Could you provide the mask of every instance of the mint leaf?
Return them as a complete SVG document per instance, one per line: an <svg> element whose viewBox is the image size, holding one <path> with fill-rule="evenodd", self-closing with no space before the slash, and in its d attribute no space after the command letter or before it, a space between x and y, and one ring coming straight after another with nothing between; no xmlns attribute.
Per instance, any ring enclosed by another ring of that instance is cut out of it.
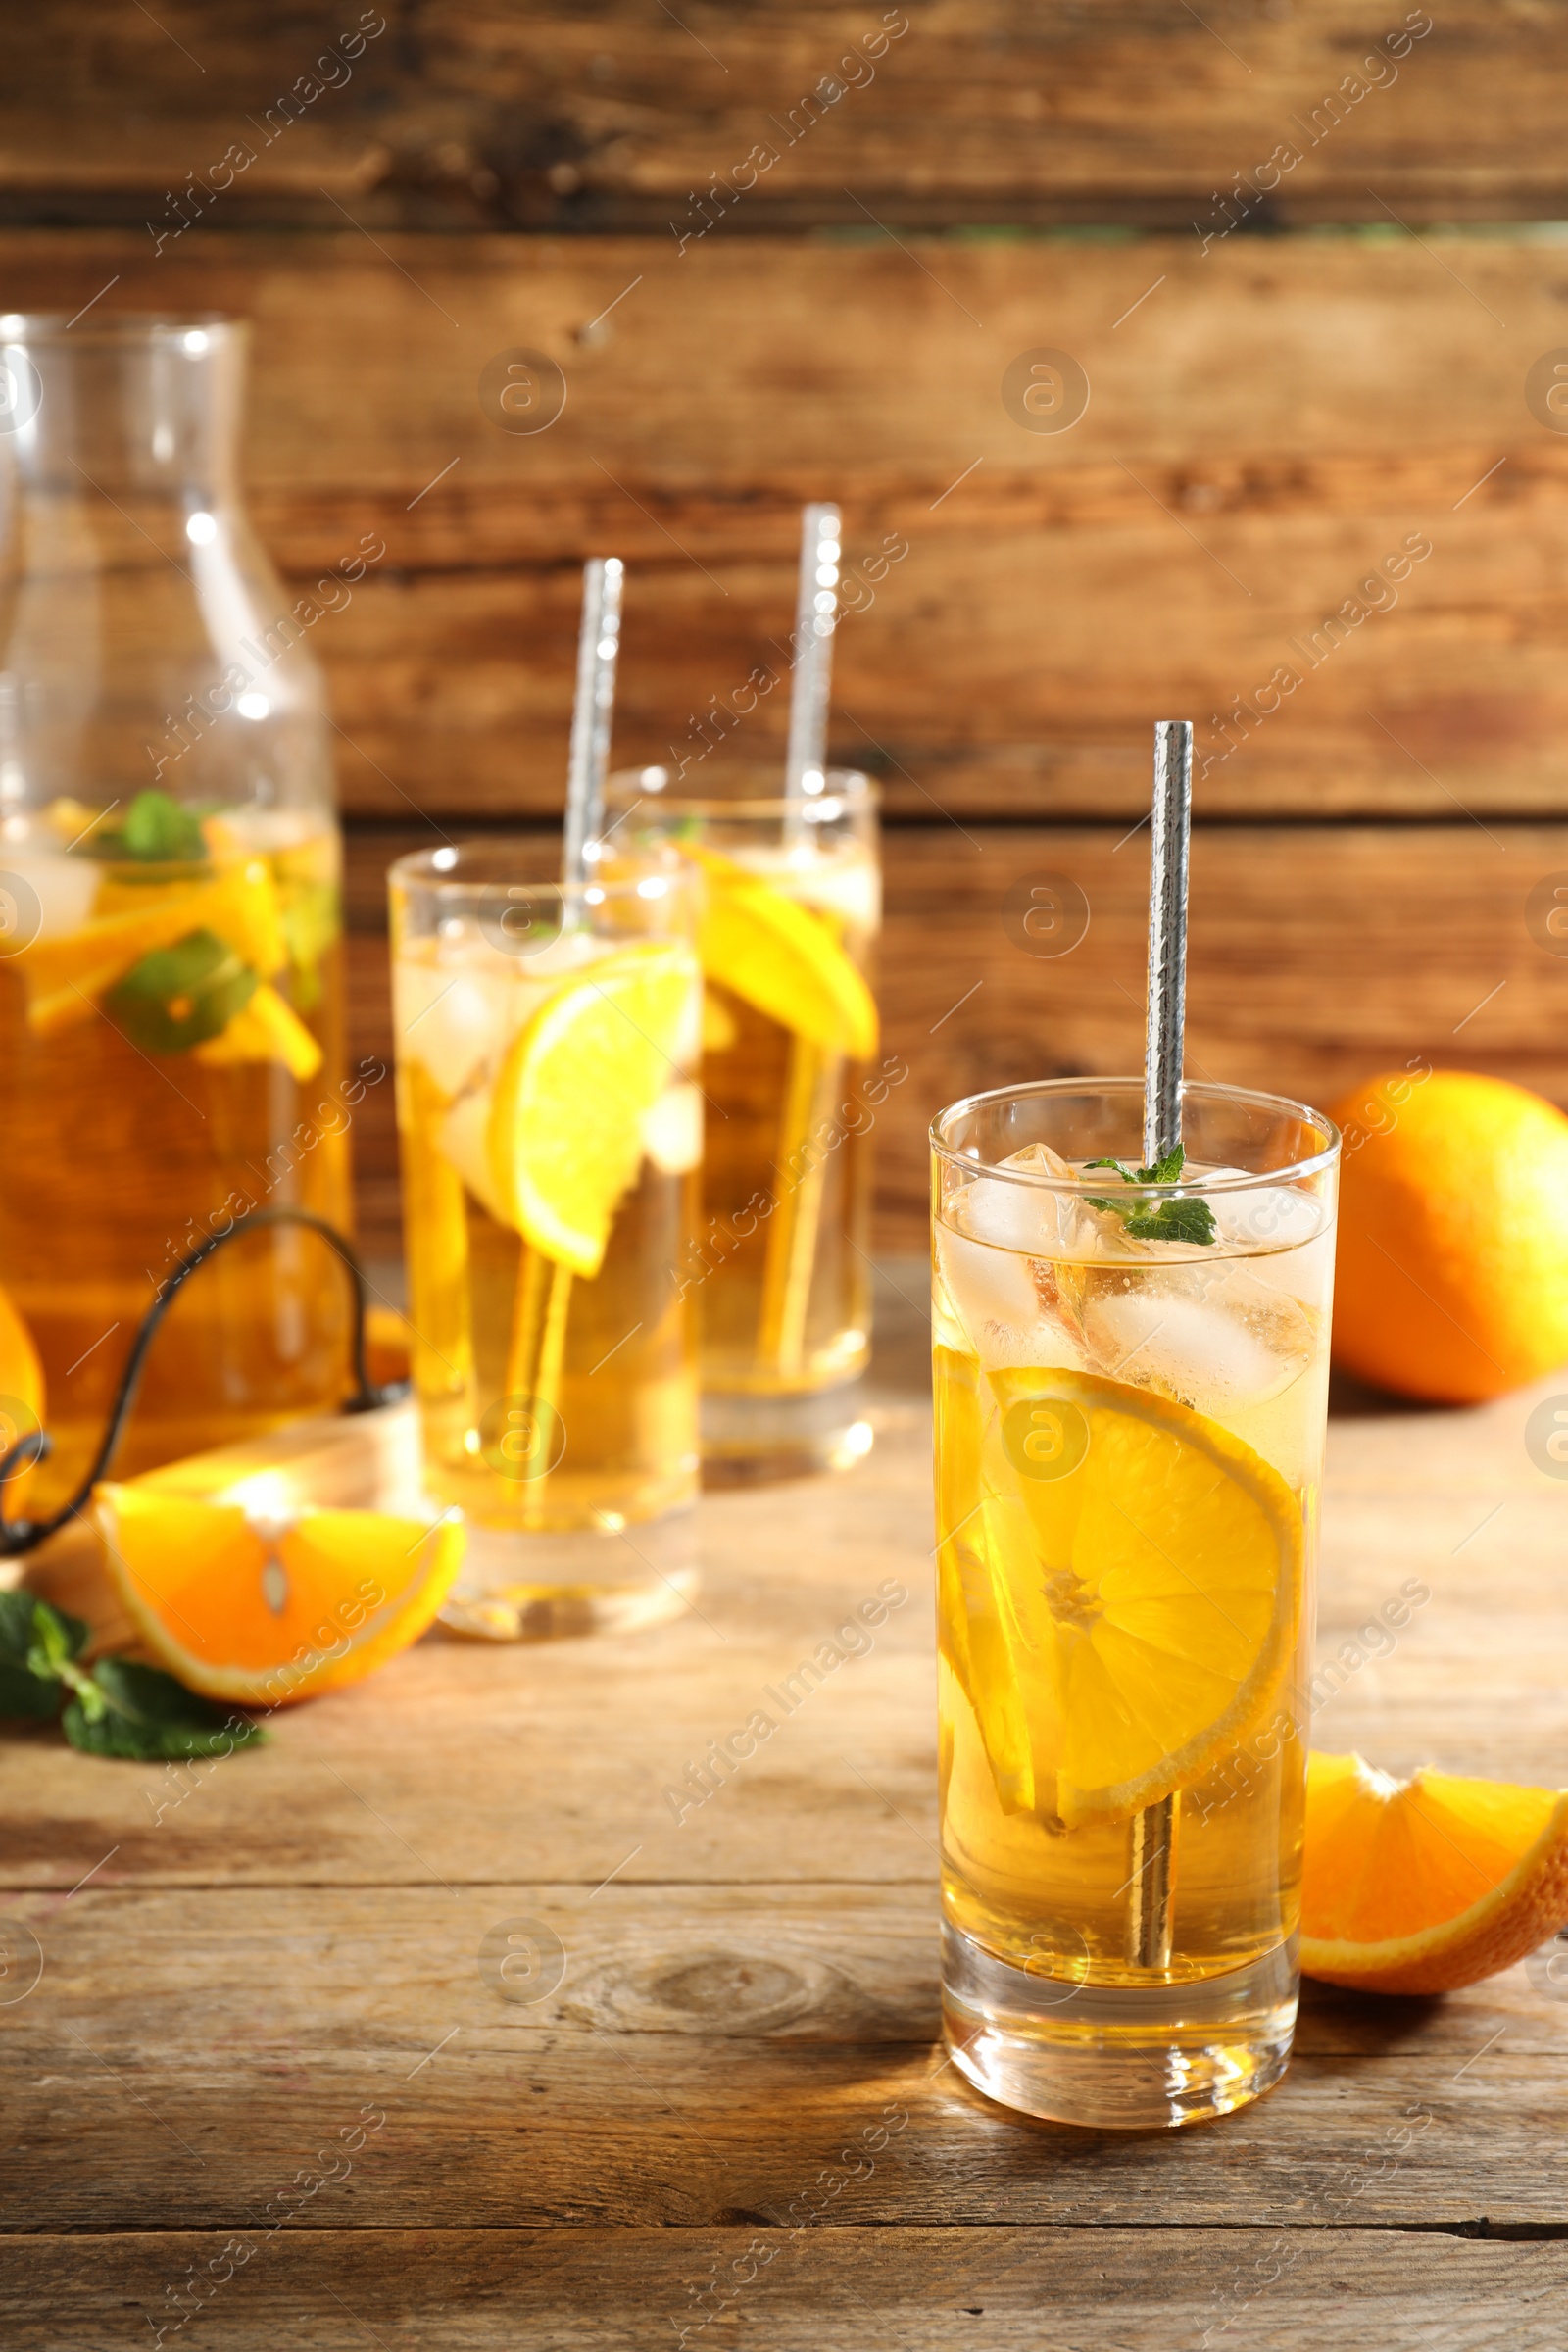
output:
<svg viewBox="0 0 1568 2352"><path fill-rule="evenodd" d="M223 941L208 930L198 929L171 947L150 952L138 960L105 999L105 1006L134 1045L149 1054L180 1054L220 1034L255 992L260 976Z"/></svg>
<svg viewBox="0 0 1568 2352"><path fill-rule="evenodd" d="M24 1589L0 1592L0 1718L52 1721L58 1713L64 1675L88 1637L86 1623L63 1613Z"/></svg>
<svg viewBox="0 0 1568 2352"><path fill-rule="evenodd" d="M37 1604L35 1595L22 1588L0 1592L0 1661L24 1667L34 1640L33 1612Z"/></svg>
<svg viewBox="0 0 1568 2352"><path fill-rule="evenodd" d="M14 1719L53 1721L59 1712L61 1686L58 1680L39 1677L24 1667L19 1667L9 1661L0 1661L0 1719Z"/></svg>
<svg viewBox="0 0 1568 2352"><path fill-rule="evenodd" d="M66 1710L61 1725L72 1746L98 1755L144 1761L225 1756L238 1748L263 1743L267 1736L261 1728L228 1708L191 1692L163 1671L114 1655L100 1660L91 1675L92 1691L79 1690Z"/></svg>
<svg viewBox="0 0 1568 2352"><path fill-rule="evenodd" d="M118 1656L103 1657L90 1672L75 1662L89 1636L89 1626L22 1589L0 1593L0 1719L54 1721L67 1688L71 1694L60 1724L70 1744L85 1752L143 1761L222 1756L267 1739L260 1726L185 1689L163 1671Z"/></svg>
<svg viewBox="0 0 1568 2352"><path fill-rule="evenodd" d="M133 859L164 862L205 862L209 854L199 821L189 808L167 793L148 789L133 797L119 832L118 843L122 854Z"/></svg>
<svg viewBox="0 0 1568 2352"><path fill-rule="evenodd" d="M1197 1198L1164 1200L1156 1208L1139 1207L1126 1216L1126 1230L1130 1238L1174 1241L1200 1246L1211 1246L1217 1238L1213 1214L1207 1203Z"/></svg>
<svg viewBox="0 0 1568 2352"><path fill-rule="evenodd" d="M0 1592L0 1662L30 1672L48 1682L59 1681L65 1663L77 1655L87 1641L89 1629L84 1621L60 1611L24 1588Z"/></svg>
<svg viewBox="0 0 1568 2352"><path fill-rule="evenodd" d="M1177 1182L1180 1178L1185 1164L1184 1147L1178 1142L1169 1152L1152 1165L1130 1171L1118 1160L1110 1157L1097 1159L1086 1163L1089 1168L1112 1168L1128 1185Z"/></svg>
<svg viewBox="0 0 1568 2352"><path fill-rule="evenodd" d="M33 1598L33 1639L28 1650L26 1662L34 1674L58 1680L84 1646L88 1638L89 1628L86 1622L59 1611L42 1599Z"/></svg>
<svg viewBox="0 0 1568 2352"><path fill-rule="evenodd" d="M1145 1202L1129 1202L1102 1197L1089 1197L1088 1205L1120 1216L1130 1239L1178 1241L1197 1246L1211 1246L1216 1238L1215 1222L1209 1204L1199 1199L1167 1200L1155 1205ZM1127 1185L1170 1184L1179 1181L1185 1164L1184 1148L1179 1143L1153 1164L1130 1173L1119 1161L1108 1157L1092 1161L1088 1166L1113 1168Z"/></svg>
<svg viewBox="0 0 1568 2352"><path fill-rule="evenodd" d="M1146 1167L1138 1171L1139 1182L1147 1183L1170 1183L1180 1179L1185 1163L1184 1148L1179 1142L1152 1167Z"/></svg>

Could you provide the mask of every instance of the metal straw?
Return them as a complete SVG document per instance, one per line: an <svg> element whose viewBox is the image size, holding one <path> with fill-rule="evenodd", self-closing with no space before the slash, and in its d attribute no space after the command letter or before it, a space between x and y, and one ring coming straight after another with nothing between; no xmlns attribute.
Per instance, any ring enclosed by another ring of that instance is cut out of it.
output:
<svg viewBox="0 0 1568 2352"><path fill-rule="evenodd" d="M797 1034L792 1036L775 1161L781 1177L768 1231L758 1324L758 1369L770 1379L794 1380L801 1372L821 1216L825 1171L820 1154L813 1163L808 1144L829 1112L841 1073L841 1059ZM841 548L841 516L836 505L814 502L803 510L790 718L786 762L783 842L787 852L804 850L810 801L823 791L832 651Z"/></svg>
<svg viewBox="0 0 1568 2352"><path fill-rule="evenodd" d="M836 504L808 504L803 511L790 719L786 759L785 793L789 808L788 830L798 838L806 794L822 790L841 544L841 515Z"/></svg>
<svg viewBox="0 0 1568 2352"><path fill-rule="evenodd" d="M1172 1152L1181 1139L1180 1090L1182 1081L1193 725L1184 721L1162 721L1155 724L1152 829L1143 1152L1146 1164L1152 1165Z"/></svg>
<svg viewBox="0 0 1568 2352"><path fill-rule="evenodd" d="M586 881L590 851L602 836L620 626L623 563L617 558L590 560L584 566L582 606L563 849L563 882Z"/></svg>
<svg viewBox="0 0 1568 2352"><path fill-rule="evenodd" d="M1193 725L1184 721L1162 721L1155 724L1152 829L1143 1148L1146 1166L1153 1166L1180 1144ZM1135 1814L1129 1827L1127 1958L1134 1966L1163 1971L1170 1963L1178 1796L1175 1792Z"/></svg>
<svg viewBox="0 0 1568 2352"><path fill-rule="evenodd" d="M563 897L561 915L563 935L587 929L583 907L570 889L589 880L591 858L602 838L620 623L623 564L616 558L590 560L585 565L562 860ZM525 1417L530 1426L547 1434L558 1422L565 1338L573 1281L572 1270L525 1239L521 1239L513 1298L505 1391L508 1409ZM523 1524L542 1525L547 1507L548 1473L529 1482L523 1493Z"/></svg>

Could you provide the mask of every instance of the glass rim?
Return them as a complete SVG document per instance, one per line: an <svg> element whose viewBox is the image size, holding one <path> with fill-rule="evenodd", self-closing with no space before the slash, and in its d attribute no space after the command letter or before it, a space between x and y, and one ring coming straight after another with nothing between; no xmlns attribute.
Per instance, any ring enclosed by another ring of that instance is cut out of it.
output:
<svg viewBox="0 0 1568 2352"><path fill-rule="evenodd" d="M638 897L646 903L666 895L666 885L674 885L676 892L692 890L697 870L671 852L666 871L653 873L647 871L603 877L591 873L579 881L564 881L559 874L534 881L518 874L510 879L486 876L466 877L458 868L464 851L504 851L524 842L534 844L558 838L547 835L497 836L406 853L387 867L387 881L439 896L547 899L563 905L615 903Z"/></svg>
<svg viewBox="0 0 1568 2352"><path fill-rule="evenodd" d="M678 810L682 816L781 820L793 812L796 805L782 791L751 797L717 798L657 788L633 797L615 790L653 774L670 777L671 771L655 761L640 766L612 771L607 782L607 801L618 806L623 796L631 807L643 799L656 808ZM861 769L829 765L823 769L823 792L819 795L806 796L805 808L824 809L834 801L849 803L854 809L879 808L881 790L869 774ZM765 774L772 763L763 761L719 763L714 772L741 776ZM782 751L777 765L782 769Z"/></svg>
<svg viewBox="0 0 1568 2352"><path fill-rule="evenodd" d="M63 343L69 332L74 345L129 345L181 338L196 330L224 340L249 333L249 321L230 313L194 311L190 313L113 311L76 325L81 314L72 316L60 311L0 311L0 345L24 345L37 342Z"/></svg>
<svg viewBox="0 0 1568 2352"><path fill-rule="evenodd" d="M946 1124L985 1106L1074 1093L1144 1097L1143 1077L1060 1077L988 1090L960 1099L937 1114L928 1129L932 1150L942 1161L974 1174L1043 1190L1073 1195L1103 1191L1104 1178L1089 1175L1070 1181L1043 1171L982 1163L952 1145L941 1132ZM1231 1174L1182 1176L1166 1189L1174 1193L1231 1194L1311 1178L1335 1166L1341 1152L1342 1132L1329 1116L1294 1099L1211 1081L1181 1081L1181 1099L1251 1105L1295 1115L1301 1123L1322 1133L1326 1139L1321 1150L1278 1169Z"/></svg>

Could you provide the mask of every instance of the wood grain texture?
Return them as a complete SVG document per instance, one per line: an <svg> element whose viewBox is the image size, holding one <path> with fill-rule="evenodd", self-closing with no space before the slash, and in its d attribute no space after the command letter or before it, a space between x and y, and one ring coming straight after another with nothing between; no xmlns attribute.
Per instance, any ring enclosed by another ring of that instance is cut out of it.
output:
<svg viewBox="0 0 1568 2352"><path fill-rule="evenodd" d="M1199 826L1194 839L1187 1054L1191 1075L1285 1093L1326 1107L1363 1078L1418 1060L1503 1075L1568 1104L1559 1040L1568 1017L1568 961L1543 947L1527 923L1528 893L1545 875L1568 871L1568 827L1460 821L1451 825ZM887 908L879 980L888 1046L909 1068L877 1114L878 1217L885 1247L923 1248L928 1214L927 1129L938 1109L969 1093L1036 1076L1116 1073L1141 1064L1148 874L1147 831L952 822L890 827L883 839ZM404 849L438 837L415 827L363 830L351 842L351 1028L355 1052L391 1061L390 997L382 926L385 864ZM371 1086L357 1113L353 1145L364 1239L376 1255L396 1254L398 1206L391 1088ZM1027 952L1020 927L1032 891L1067 883L1084 894L1090 922L1080 945L1055 958Z"/></svg>
<svg viewBox="0 0 1568 2352"><path fill-rule="evenodd" d="M1550 2165L1564 2090L1560 1991L1536 1962L1443 2002L1381 2002L1308 1986L1295 2065L1280 2093L1216 2130L1179 2138L1079 2135L1022 2123L968 2097L939 2063L936 2033L926 1416L916 1269L898 1266L875 1403L879 1446L853 1480L709 1501L703 1616L647 1636L527 1653L428 1640L369 1685L280 1718L275 1746L198 1775L83 1760L33 1734L0 1743L5 1921L30 1926L44 1956L37 1988L0 2008L0 2070L9 2111L6 2227L27 2237L0 2260L10 2343L72 2352L180 2312L164 2291L252 2249L211 2318L225 2344L346 2343L367 2324L393 2344L646 2343L649 2311L679 2330L774 2230L780 2268L739 2301L768 2342L950 2343L956 2313L991 2315L995 2342L1036 2344L1042 2296L1082 2343L1201 2342L1210 2323L1290 2349L1368 2340L1555 2345L1563 2225ZM1320 1655L1325 1659L1410 1575L1428 1591L1389 1653L1352 1668L1313 1734L1398 1770L1424 1759L1519 1778L1556 1778L1568 1724L1556 1664L1561 1503L1522 1443L1536 1392L1470 1413L1356 1409L1331 1423ZM805 1703L744 1776L677 1826L660 1785L780 1680L886 1568L909 1591L864 1655ZM485 1933L519 1920L565 1971L535 2003L504 2000L480 1963ZM335 2165L343 2133L381 2116L353 2166L271 2238L281 2197ZM808 2246L790 2225L813 2189L827 2223ZM869 2172L853 2152L889 2120L900 2124Z"/></svg>
<svg viewBox="0 0 1568 2352"><path fill-rule="evenodd" d="M106 290L111 304L233 309L257 324L247 455L254 513L298 598L368 535L386 550L334 612L304 606L333 691L344 802L358 814L550 812L563 795L579 561L617 548L631 565L615 750L621 760L696 758L706 740L768 757L781 743L798 501L831 494L846 508L849 613L839 637L832 750L880 773L900 815L1137 816L1147 805L1149 724L1161 711L1190 711L1198 727L1200 814L1556 814L1568 809L1568 709L1559 651L1568 622L1568 443L1525 406L1527 370L1560 344L1568 262L1549 237L1403 237L1133 243L712 241L682 254L650 239L365 237L340 222L339 234L236 237L197 229L159 258L129 235L12 231L0 241L8 302L74 309ZM1089 409L1068 432L1026 431L1002 401L1005 368L1045 340L1077 356L1090 381ZM564 369L566 408L538 435L506 433L480 409L478 378L493 356L526 346Z"/></svg>
<svg viewBox="0 0 1568 2352"><path fill-rule="evenodd" d="M668 2341L712 2345L740 2332L775 2352L944 2352L972 2339L1004 2352L1037 2352L1044 2324L1075 2352L1118 2352L1156 2346L1196 2352L1229 2321L1236 2344L1266 2344L1271 2352L1364 2352L1368 2343L1420 2344L1425 2352L1556 2352L1568 2261L1560 2244L1472 2243L1455 2237L1348 2229L1280 2233L1244 2225L1209 2230L1020 2230L985 2220L963 2228L879 2229L827 2223L798 2235L749 2215L730 2228L393 2232L292 2229L234 2272L204 2330L234 2352L339 2352L376 2338L400 2352L492 2352L492 2346L547 2345L562 2352L620 2352ZM168 2230L29 2241L2 2257L10 2342L21 2352L51 2352L132 2340L145 2315L179 2311L165 2294L214 2263L221 2276L226 2236Z"/></svg>
<svg viewBox="0 0 1568 2352"><path fill-rule="evenodd" d="M36 1734L0 1742L5 1936L29 1926L44 1959L35 1988L0 2006L0 2071L10 2119L0 2305L19 2352L83 2352L192 2314L191 2279L207 2282L206 2332L239 2352L270 2346L627 2346L744 2328L766 2346L949 2347L983 2321L987 2342L1033 2352L1047 2311L1055 2340L1098 2348L1262 2341L1288 2352L1360 2352L1368 2341L1555 2351L1566 2274L1553 2148L1566 2082L1559 1991L1536 1962L1442 2001L1379 2001L1308 1985L1292 2073L1267 2101L1193 2134L1090 2134L1025 2122L968 2094L937 2050L928 1451L917 1273L898 1265L873 1396L879 1444L853 1477L708 1500L704 1614L649 1634L527 1651L428 1639L370 1684L277 1718L275 1744L197 1776L74 1757ZM1568 1727L1553 1659L1560 1496L1524 1452L1529 1395L1466 1413L1353 1408L1332 1421L1325 1515L1323 1655L1410 1571L1429 1588L1390 1653L1347 1678L1332 1734L1398 1769L1429 1753L1454 1768L1550 1775ZM663 1777L747 1712L886 1570L910 1596L731 1783L678 1826L661 1800ZM549 1973L513 1999L482 1953L486 1933L523 1922Z"/></svg>
<svg viewBox="0 0 1568 2352"><path fill-rule="evenodd" d="M1225 219L1214 199L1239 190L1252 225L1382 218L1369 189L1419 220L1544 218L1560 210L1566 182L1558 129L1568 73L1568 38L1554 9L1470 0L1434 12L1357 0L1244 0L1200 16L1159 0L1027 7L1014 0L908 0L907 7L763 4L739 12L703 0L675 17L623 0L533 8L517 0L401 0L267 7L176 0L146 21L109 0L54 0L19 20L12 36L0 182L12 220L139 220L195 172L204 185L232 141L255 158L219 199L232 224L333 218L320 184L364 188L371 226L657 228L691 218L694 190L759 228L864 221L859 203L902 226L1002 221L1175 224ZM384 25L348 61L318 64L356 24ZM318 88L285 131L278 99Z"/></svg>

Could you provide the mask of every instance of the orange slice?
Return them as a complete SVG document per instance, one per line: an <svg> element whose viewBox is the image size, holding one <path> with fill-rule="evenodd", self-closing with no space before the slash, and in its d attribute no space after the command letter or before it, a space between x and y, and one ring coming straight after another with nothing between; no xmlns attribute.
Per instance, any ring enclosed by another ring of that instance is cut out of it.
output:
<svg viewBox="0 0 1568 2352"><path fill-rule="evenodd" d="M1402 1782L1370 1767L1360 1756L1312 1753L1309 1761L1300 1961L1304 1973L1340 1984L1376 1992L1432 1993L1468 1985L1518 1961L1568 1921L1568 1791L1447 1776L1425 1766Z"/></svg>
<svg viewBox="0 0 1568 2352"><path fill-rule="evenodd" d="M548 997L518 1033L509 1051L494 1091L486 1137L490 1187L506 1217L533 1248L579 1275L594 1278L603 1261L617 1201L635 1180L646 1149L645 1120L667 1086L682 1074L677 1058L696 1010L697 966L686 948L660 943L630 947L599 959Z"/></svg>
<svg viewBox="0 0 1568 2352"><path fill-rule="evenodd" d="M361 1510L310 1509L276 1522L235 1503L190 1500L135 1482L101 1484L94 1496L111 1578L157 1661L194 1691L258 1707L287 1703L358 1681L413 1642L433 1622L466 1549L462 1523L418 1520Z"/></svg>
<svg viewBox="0 0 1568 2352"><path fill-rule="evenodd" d="M218 1066L248 1062L279 1062L300 1082L308 1082L321 1066L323 1055L319 1044L282 997L264 981L216 1037L211 1037L193 1049L196 1060Z"/></svg>
<svg viewBox="0 0 1568 2352"><path fill-rule="evenodd" d="M941 1560L946 1650L975 1708L1004 1808L1075 1823L1094 1815L1126 1815L1200 1780L1264 1710L1296 1639L1301 1592L1300 1504L1283 1479L1245 1442L1178 1402L1100 1377L1054 1369L1006 1369L980 1376L939 1348L945 1460Z"/></svg>
<svg viewBox="0 0 1568 2352"><path fill-rule="evenodd" d="M707 976L822 1052L865 1059L875 1053L878 1041L877 1006L866 981L826 921L793 896L714 851L688 842L682 850L702 865L708 882L699 947Z"/></svg>

